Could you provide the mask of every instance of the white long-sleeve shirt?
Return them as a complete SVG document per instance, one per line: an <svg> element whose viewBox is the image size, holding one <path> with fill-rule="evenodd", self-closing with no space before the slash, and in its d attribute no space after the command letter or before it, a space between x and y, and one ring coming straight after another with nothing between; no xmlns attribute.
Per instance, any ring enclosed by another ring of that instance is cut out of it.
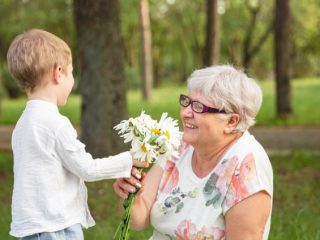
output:
<svg viewBox="0 0 320 240"><path fill-rule="evenodd" d="M14 184L12 202L12 221L10 235L17 237L22 237L41 232L48 232L60 230L79 222L83 227L87 228L95 224L88 207L87 200L87 189L83 181L91 181L130 176L132 165L132 158L128 151L109 158L93 159L91 155L85 151L85 145L78 140L76 132L68 119L60 114L56 105L49 102L38 100L30 100L15 127L12 137L12 146L14 158Z"/></svg>

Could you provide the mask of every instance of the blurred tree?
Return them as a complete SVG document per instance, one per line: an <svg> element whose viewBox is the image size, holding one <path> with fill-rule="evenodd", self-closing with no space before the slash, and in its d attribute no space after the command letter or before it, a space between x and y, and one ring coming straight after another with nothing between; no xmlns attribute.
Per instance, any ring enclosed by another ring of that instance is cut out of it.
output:
<svg viewBox="0 0 320 240"><path fill-rule="evenodd" d="M257 26L258 16L260 14L262 6L262 0L252 1L245 0L245 4L250 14L250 19L246 31L243 44L243 57L242 64L244 68L244 69L249 70L252 59L258 53L270 34L272 33L273 27L273 21L270 21L266 27L265 26L265 30L259 37L255 36L254 37L254 32ZM255 44L254 42L255 39Z"/></svg>
<svg viewBox="0 0 320 240"><path fill-rule="evenodd" d="M290 57L290 20L290 0L275 0L275 26L274 30L275 52L275 65L276 87L276 106L277 116L286 118L292 111L291 102L291 92L289 71Z"/></svg>
<svg viewBox="0 0 320 240"><path fill-rule="evenodd" d="M230 62L235 65L242 67L252 75L257 75L261 77L269 76L269 73L272 72L272 65L271 38L269 38L273 28L273 19L272 15L273 7L273 3L269 1L255 0L225 0L224 13L222 17L222 25L221 29L223 29L221 36L221 53L223 62Z"/></svg>
<svg viewBox="0 0 320 240"><path fill-rule="evenodd" d="M187 1L183 0L152 0L150 2L153 42L153 55L155 74L155 82L159 84L159 79L165 79L169 82L184 82L194 69L203 66L203 51L205 39L204 31L205 27L205 2L202 0Z"/></svg>
<svg viewBox="0 0 320 240"><path fill-rule="evenodd" d="M290 58L292 61L292 65L290 69L293 78L310 76L311 77L316 75L320 77L320 57L319 59L320 51L320 27L319 29L320 22L320 1L316 0L291 0L290 7L291 5L291 17L294 28L291 29L292 37L292 50Z"/></svg>
<svg viewBox="0 0 320 240"><path fill-rule="evenodd" d="M184 82L194 69L203 66L203 51L205 47L206 37L205 29L206 23L206 6L204 0L187 1L183 0L149 0L150 14L152 29L152 52L154 79L154 86L159 86L163 82ZM239 66L248 66L250 74L262 79L274 79L273 38L263 37L273 22L274 1L250 0L219 0L218 8L221 27L220 34L220 63L232 63ZM57 0L53 1L33 0L0 0L0 64L3 63L2 79L8 89L13 82L6 71L5 56L9 43L16 34L31 28L43 28L65 39L72 49L75 62L75 75L77 80L77 54L75 50L75 39L72 0ZM299 77L320 75L320 57L320 30L319 26L320 18L320 0L291 0L292 22L295 26L292 30L292 52L290 58L292 62L291 73L293 77ZM123 34L125 59L125 74L130 87L140 88L142 82L140 71L141 66L140 55L140 31L139 12L136 8L140 0L121 0L121 34ZM257 14L249 10L251 7L256 8L260 1L261 5ZM254 30L249 31L254 19ZM263 44L258 44L264 39Z"/></svg>
<svg viewBox="0 0 320 240"><path fill-rule="evenodd" d="M121 10L120 14L121 24L121 31L124 41L123 40L124 52L124 60L126 76L128 80L128 84L130 88L141 88L142 80L141 82L140 65L140 40L141 40L139 28L140 23L139 18L138 4L138 0L130 1L125 0L121 0Z"/></svg>
<svg viewBox="0 0 320 240"><path fill-rule="evenodd" d="M123 58L120 25L120 12L118 0L97 0L93 1L87 0L74 0L74 8L80 64L80 91L82 96L81 115L81 132L83 141L86 143L88 151L92 153L95 157L99 157L118 152L123 149L123 144L121 140L113 129L114 126L127 117L126 88L124 75Z"/></svg>
<svg viewBox="0 0 320 240"><path fill-rule="evenodd" d="M141 39L141 73L143 81L142 88L143 97L145 100L149 100L151 96L152 87L153 83L153 74L152 51L152 39L150 21L149 8L149 4L148 0L139 0L140 25Z"/></svg>
<svg viewBox="0 0 320 240"><path fill-rule="evenodd" d="M1 74L0 74L0 117L2 114L2 102L4 95L3 85L2 82L2 78ZM1 69L0 67L0 73L1 73Z"/></svg>
<svg viewBox="0 0 320 240"><path fill-rule="evenodd" d="M33 28L40 28L52 32L66 41L72 49L74 49L73 45L74 33L72 7L72 2L69 0L41 1L43 0L0 0L0 64L2 67L2 72L0 72L6 89L6 93L8 93L9 97L19 97L22 93L16 84L11 78L8 72L6 64L6 54L10 43L16 35Z"/></svg>
<svg viewBox="0 0 320 240"><path fill-rule="evenodd" d="M215 65L219 63L220 49L220 26L219 21L218 4L219 0L206 0L207 17L206 26L206 41L204 51L204 66L208 66Z"/></svg>

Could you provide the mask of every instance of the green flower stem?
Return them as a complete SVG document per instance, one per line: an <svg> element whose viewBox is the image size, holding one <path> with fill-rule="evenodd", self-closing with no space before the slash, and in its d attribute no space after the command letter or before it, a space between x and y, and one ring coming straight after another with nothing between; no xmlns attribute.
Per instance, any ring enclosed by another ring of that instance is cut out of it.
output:
<svg viewBox="0 0 320 240"><path fill-rule="evenodd" d="M129 231L131 216L131 209L137 192L135 192L129 194L128 199L124 200L122 204L123 209L122 220L119 225L116 231L114 238L115 239L118 234L119 229L120 230L120 234L118 240L128 240L129 235ZM143 169L144 168L140 168L138 169L139 173L142 173Z"/></svg>

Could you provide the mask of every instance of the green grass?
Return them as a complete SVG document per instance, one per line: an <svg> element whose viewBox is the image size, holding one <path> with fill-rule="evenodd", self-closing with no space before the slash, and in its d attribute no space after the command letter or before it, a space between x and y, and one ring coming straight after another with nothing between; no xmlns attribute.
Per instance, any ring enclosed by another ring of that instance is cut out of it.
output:
<svg viewBox="0 0 320 240"><path fill-rule="evenodd" d="M292 81L292 99L293 113L288 120L279 119L275 117L275 95L274 91L275 87L273 81L266 81L260 82L264 93L264 101L260 112L257 117L257 125L272 126L320 126L320 108L317 106L320 101L320 78L305 79ZM153 90L152 100L148 102L142 100L140 91L128 91L128 107L130 116L137 116L143 110L154 118L159 118L162 112L168 112L170 116L179 119L179 106L177 102L178 97L181 92L186 92L186 86L167 86ZM25 106L26 98L14 100L5 99L3 102L3 112L0 116L0 124L15 124ZM61 112L71 120L73 124L78 125L80 116L80 97L76 95L69 96L68 104L61 109Z"/></svg>
<svg viewBox="0 0 320 240"><path fill-rule="evenodd" d="M320 239L320 231L319 227L320 217L320 190L319 186L320 178L320 152L296 151L285 154L271 154L271 159L274 171L274 202L272 218L272 222L269 240L282 240L286 239L303 240L313 240ZM89 203L91 211L98 225L84 231L86 239L94 240L111 239L115 231L120 219L117 213L117 199L112 190L112 181L101 181L93 183L87 183L89 191ZM0 240L13 239L8 236L10 222L11 220L10 214L11 194L13 181L12 170L12 155L9 151L5 153L0 153L0 181L1 185L0 198ZM140 240L147 239L151 235L152 229L150 228L141 232L131 232L131 240Z"/></svg>
<svg viewBox="0 0 320 240"><path fill-rule="evenodd" d="M275 85L274 81L259 82L262 88L264 93L264 100L260 111L257 117L257 125L282 126L320 126L320 109L318 105L320 101L320 78L311 78L309 79L304 79L296 80L292 81L292 100L293 114L287 120L279 119L275 117L276 113L275 104Z"/></svg>
<svg viewBox="0 0 320 240"><path fill-rule="evenodd" d="M286 239L305 240L313 240L320 239L320 231L319 227L320 217L320 190L319 186L320 178L320 167L319 154L308 152L296 151L286 156L272 156L272 162L274 170L274 186L275 190L274 195L274 212L273 210L271 233L269 239L280 240Z"/></svg>

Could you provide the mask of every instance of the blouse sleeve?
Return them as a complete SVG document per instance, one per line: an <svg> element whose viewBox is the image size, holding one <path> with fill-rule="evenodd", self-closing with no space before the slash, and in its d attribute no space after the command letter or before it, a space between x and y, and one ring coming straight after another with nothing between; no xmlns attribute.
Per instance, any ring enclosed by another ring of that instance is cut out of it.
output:
<svg viewBox="0 0 320 240"><path fill-rule="evenodd" d="M224 201L222 205L224 215L232 207L237 204L244 199L258 192L262 191L266 191L270 195L272 195L272 182L270 186L270 177L268 176L269 172L264 170L262 165L261 167L257 161L256 162L255 156L251 153L249 153L239 162L231 178L231 181L225 197Z"/></svg>
<svg viewBox="0 0 320 240"><path fill-rule="evenodd" d="M74 174L86 181L95 181L104 179L108 179L122 177L129 177L131 173L132 165L132 158L129 152L124 152L114 156L110 156L105 158L101 158L93 159L91 155L85 149L85 145L77 139L77 133L71 124L60 128L57 134L56 139L56 151L58 155L61 160L64 167Z"/></svg>

